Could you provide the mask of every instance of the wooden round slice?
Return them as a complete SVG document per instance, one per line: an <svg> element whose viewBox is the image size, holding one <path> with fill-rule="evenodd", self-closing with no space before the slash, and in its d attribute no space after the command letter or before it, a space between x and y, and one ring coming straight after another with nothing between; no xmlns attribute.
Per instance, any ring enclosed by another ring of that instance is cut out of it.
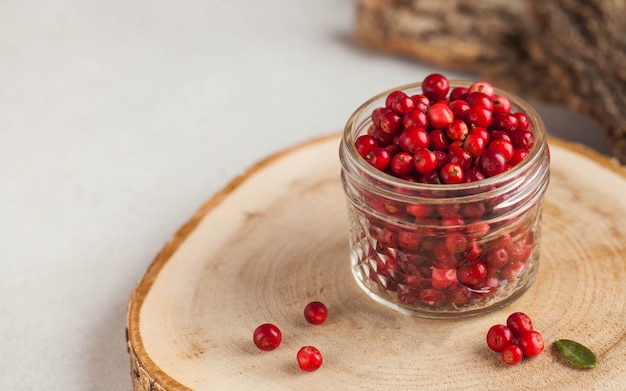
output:
<svg viewBox="0 0 626 391"><path fill-rule="evenodd" d="M357 285L350 273L346 203L341 184L338 157L339 135L330 135L299 145L260 162L209 200L174 236L154 260L130 298L127 327L132 379L135 390L283 390L306 389L326 390L403 389L430 390L573 389L624 390L626 366L626 170L610 160L579 146L551 139L551 180L545 200L539 274L535 284L519 299L507 307L487 314L458 320L431 320L399 314L371 300ZM509 367L484 342L488 327L503 322L514 310L528 313L547 343L543 354ZM591 348L599 358L597 367L585 371L570 366L558 357L552 342L567 337ZM251 341L255 327L270 321L282 330L283 342L275 351L260 351ZM310 373L299 370L295 353L304 345L315 345L323 354L323 367ZM324 302L330 311L326 323L316 326L306 323L302 312L306 304L315 299Z"/></svg>

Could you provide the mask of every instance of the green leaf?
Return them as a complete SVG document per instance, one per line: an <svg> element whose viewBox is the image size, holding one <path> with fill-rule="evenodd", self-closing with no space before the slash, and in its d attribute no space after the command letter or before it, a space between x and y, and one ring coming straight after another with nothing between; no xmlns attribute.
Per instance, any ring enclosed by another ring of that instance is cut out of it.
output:
<svg viewBox="0 0 626 391"><path fill-rule="evenodd" d="M554 345L558 353L568 362L580 368L584 368L586 369L595 367L597 364L597 359L594 353L589 349L580 343L570 340L563 339L555 341Z"/></svg>

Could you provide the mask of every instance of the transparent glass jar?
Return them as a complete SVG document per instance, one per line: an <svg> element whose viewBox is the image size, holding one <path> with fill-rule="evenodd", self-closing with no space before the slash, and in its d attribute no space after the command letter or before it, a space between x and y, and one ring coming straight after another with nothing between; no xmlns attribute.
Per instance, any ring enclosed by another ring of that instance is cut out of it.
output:
<svg viewBox="0 0 626 391"><path fill-rule="evenodd" d="M549 181L549 155L544 124L534 109L520 98L496 88L496 95L506 96L512 103L511 112L524 112L529 120L529 128L535 136L535 142L527 157L508 171L476 182L453 184L424 184L400 179L375 169L359 155L355 147L355 140L372 126L371 113L375 108L385 106L385 98L391 91L400 90L410 95L421 93L421 82L394 88L376 95L358 108L347 121L339 151L342 167L341 178L347 201L350 226L350 253L352 272L359 286L373 299L400 312L431 318L447 318L468 316L503 307L521 296L533 283L538 272L543 197ZM469 87L471 82L450 80L450 87ZM486 276L479 281L472 281L472 276L483 276L487 267Z"/></svg>

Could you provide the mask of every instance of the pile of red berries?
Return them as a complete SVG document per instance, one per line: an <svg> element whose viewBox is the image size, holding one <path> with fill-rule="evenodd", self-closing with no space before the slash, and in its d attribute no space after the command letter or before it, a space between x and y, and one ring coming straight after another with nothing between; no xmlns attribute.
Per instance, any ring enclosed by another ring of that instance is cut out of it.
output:
<svg viewBox="0 0 626 391"><path fill-rule="evenodd" d="M254 330L253 337L253 341L258 348L265 351L270 351L275 349L282 343L282 334L279 328L275 325L271 323L263 323ZM310 372L318 369L322 364L322 357L321 353L316 347L310 346L304 346L297 352L296 357L299 367L304 371ZM320 325L326 320L328 313L327 307L321 302L315 301L306 305L304 311L304 316L307 322L316 325Z"/></svg>
<svg viewBox="0 0 626 391"><path fill-rule="evenodd" d="M529 316L522 312L514 312L507 319L506 325L499 324L491 327L486 336L487 345L494 351L501 353L502 360L509 365L513 365L519 363L523 357L534 357L541 353L544 349L544 341L542 335L537 331L533 329L533 324Z"/></svg>
<svg viewBox="0 0 626 391"><path fill-rule="evenodd" d="M526 114L512 111L512 104L507 97L495 95L494 86L485 81L476 81L468 87L455 87L450 90L450 83L445 76L435 73L427 76L422 83L422 93L410 96L402 91L396 90L387 95L384 107L378 107L371 114L372 123L367 133L358 137L355 141L356 151L372 166L389 174L408 181L435 184L454 184L477 181L500 174L524 160L535 143L535 139Z"/></svg>

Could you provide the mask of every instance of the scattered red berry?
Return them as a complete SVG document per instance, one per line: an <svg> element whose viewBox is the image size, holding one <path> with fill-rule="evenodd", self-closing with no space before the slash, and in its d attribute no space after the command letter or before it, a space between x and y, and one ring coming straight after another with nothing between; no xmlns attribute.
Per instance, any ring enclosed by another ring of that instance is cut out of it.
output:
<svg viewBox="0 0 626 391"><path fill-rule="evenodd" d="M509 315L506 324L511 330L514 336L518 338L525 332L533 331L533 326L532 321L528 315L522 312L516 312Z"/></svg>
<svg viewBox="0 0 626 391"><path fill-rule="evenodd" d="M518 344L526 357L533 357L539 355L544 349L544 341L542 336L539 332L535 331L528 331L521 334L518 338Z"/></svg>
<svg viewBox="0 0 626 391"><path fill-rule="evenodd" d="M328 314L328 310L326 306L321 302L317 301L313 301L305 306L304 311L304 316L307 321L312 324L317 325L324 323L327 318Z"/></svg>
<svg viewBox="0 0 626 391"><path fill-rule="evenodd" d="M282 340L282 336L281 332L278 327L273 324L266 323L261 325L256 328L253 334L253 340L256 346L260 349L266 351L270 351L276 349L280 344Z"/></svg>
<svg viewBox="0 0 626 391"><path fill-rule="evenodd" d="M509 328L504 325L499 324L491 327L488 332L486 337L487 343L490 349L496 352L502 352L506 346L510 345L513 341L513 334Z"/></svg>
<svg viewBox="0 0 626 391"><path fill-rule="evenodd" d="M312 346L304 346L298 351L296 356L298 363L299 367L304 371L311 372L317 370L322 364L323 359L320 351L316 348Z"/></svg>
<svg viewBox="0 0 626 391"><path fill-rule="evenodd" d="M503 362L509 365L514 365L520 362L523 357L523 353L520 347L514 344L509 344L502 350L501 355Z"/></svg>

